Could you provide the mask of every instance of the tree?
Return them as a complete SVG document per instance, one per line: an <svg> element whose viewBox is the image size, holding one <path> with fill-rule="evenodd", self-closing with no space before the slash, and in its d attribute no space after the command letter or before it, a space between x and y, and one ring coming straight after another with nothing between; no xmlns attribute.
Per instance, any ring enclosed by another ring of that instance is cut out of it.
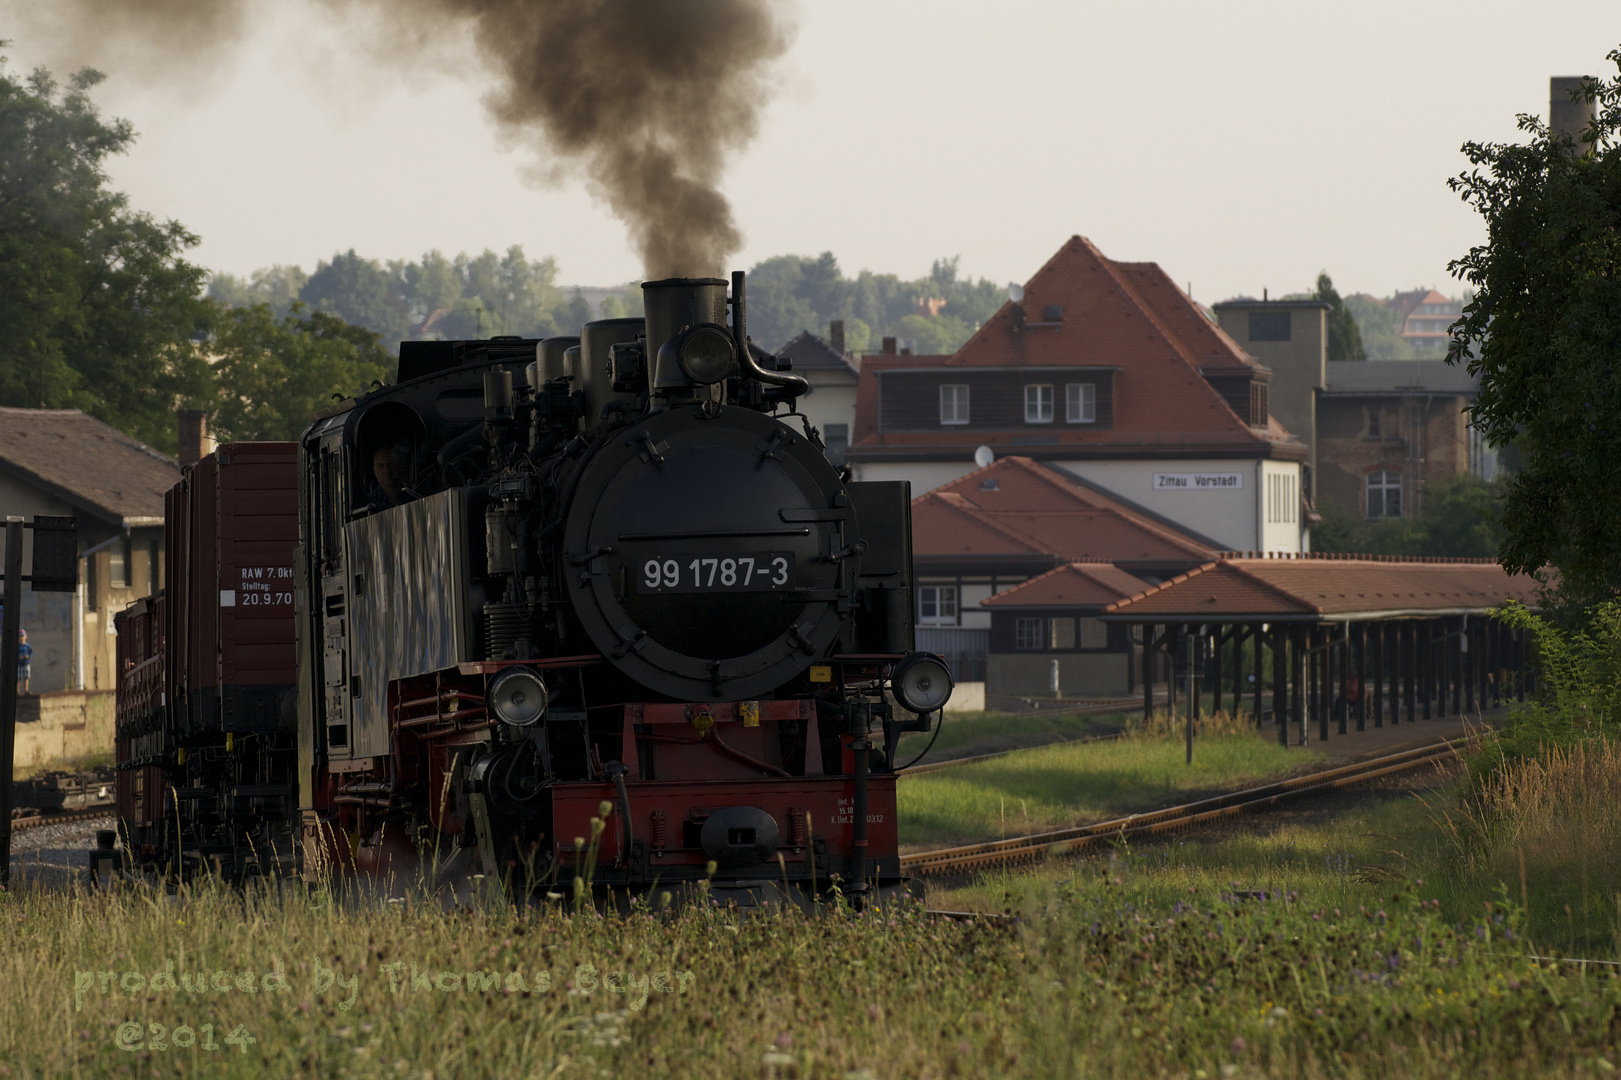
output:
<svg viewBox="0 0 1621 1080"><path fill-rule="evenodd" d="M209 279L208 296L231 307L244 307L266 302L278 316L288 314L310 276L297 266L276 265L255 271L246 279L226 273L214 273Z"/></svg>
<svg viewBox="0 0 1621 1080"><path fill-rule="evenodd" d="M1329 275L1325 271L1320 273L1316 283L1315 299L1330 305L1327 315L1328 357L1329 362L1352 361L1365 361L1367 357L1356 320L1335 289Z"/></svg>
<svg viewBox="0 0 1621 1080"><path fill-rule="evenodd" d="M399 279L374 260L363 259L352 248L346 253L335 254L331 262L320 262L299 293L299 299L311 309L331 313L344 321L376 332L391 352L410 332L411 320Z"/></svg>
<svg viewBox="0 0 1621 1080"><path fill-rule="evenodd" d="M89 68L72 75L65 90L42 68L21 82L6 71L0 54L0 403L28 407L78 407L157 447L172 450L177 442L172 410L207 395L208 371L192 342L208 323L209 309L200 296L205 272L182 257L199 240L176 221L160 221L130 208L125 196L107 189L106 159L129 150L136 136L126 120L104 120L87 94L103 77Z"/></svg>
<svg viewBox="0 0 1621 1080"><path fill-rule="evenodd" d="M394 365L375 332L349 324L325 311L307 312L296 300L288 314L278 317L268 303L219 310L213 345L217 394L213 404L213 426L221 439L295 440L308 425L315 412L331 404L334 398L363 393L374 380L386 380L394 374Z"/></svg>
<svg viewBox="0 0 1621 1080"><path fill-rule="evenodd" d="M1477 290L1452 333L1447 360L1467 367L1481 380L1472 420L1493 445L1517 444L1521 467L1506 483L1502 512L1504 536L1499 558L1510 572L1558 571L1559 591L1565 601L1584 604L1614 596L1621 583L1621 167L1621 165L1621 76L1608 82L1586 79L1580 94L1598 107L1582 145L1551 131L1535 116L1520 115L1519 128L1531 137L1525 144L1464 144L1472 168L1449 183L1485 220L1487 240L1448 266ZM1621 71L1621 48L1608 55Z"/></svg>

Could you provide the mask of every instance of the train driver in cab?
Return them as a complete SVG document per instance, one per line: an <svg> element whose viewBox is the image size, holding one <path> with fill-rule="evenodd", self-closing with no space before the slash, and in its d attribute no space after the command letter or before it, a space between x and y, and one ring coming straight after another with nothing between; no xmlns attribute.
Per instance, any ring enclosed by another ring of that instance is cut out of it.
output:
<svg viewBox="0 0 1621 1080"><path fill-rule="evenodd" d="M375 510L385 509L403 504L416 496L406 484L409 479L411 458L410 440L400 439L390 443L380 444L372 454L372 474L374 483L367 497L370 507Z"/></svg>

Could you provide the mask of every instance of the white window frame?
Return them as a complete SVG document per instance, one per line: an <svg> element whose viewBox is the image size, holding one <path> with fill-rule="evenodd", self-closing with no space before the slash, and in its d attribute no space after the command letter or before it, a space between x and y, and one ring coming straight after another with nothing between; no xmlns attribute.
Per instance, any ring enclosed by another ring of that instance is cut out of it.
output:
<svg viewBox="0 0 1621 1080"><path fill-rule="evenodd" d="M919 585L918 590L918 620L920 625L942 626L947 625L958 625L959 602L957 585Z"/></svg>
<svg viewBox="0 0 1621 1080"><path fill-rule="evenodd" d="M940 423L945 426L956 425L967 425L970 421L970 397L968 384L942 384L939 389Z"/></svg>
<svg viewBox="0 0 1621 1080"><path fill-rule="evenodd" d="M1046 651L1048 630L1046 618L1037 617L1016 617L1015 622L1015 649L1019 651Z"/></svg>
<svg viewBox="0 0 1621 1080"><path fill-rule="evenodd" d="M1073 424L1090 424L1096 422L1096 383L1071 383L1066 385L1066 422Z"/></svg>
<svg viewBox="0 0 1621 1080"><path fill-rule="evenodd" d="M1024 388L1025 420L1026 424L1049 424L1053 422L1054 412L1054 388L1052 384L1026 384Z"/></svg>

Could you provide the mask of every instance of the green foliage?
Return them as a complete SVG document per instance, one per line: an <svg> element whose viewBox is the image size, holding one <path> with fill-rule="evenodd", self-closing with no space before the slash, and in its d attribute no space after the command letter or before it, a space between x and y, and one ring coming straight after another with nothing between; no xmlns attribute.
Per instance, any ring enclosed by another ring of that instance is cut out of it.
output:
<svg viewBox="0 0 1621 1080"><path fill-rule="evenodd" d="M1621 738L1621 602L1605 601L1586 611L1584 619L1562 622L1533 613L1514 601L1506 605L1500 616L1510 627L1530 631L1539 675L1537 699L1512 709L1498 736L1491 741L1477 763L1477 771L1489 771L1505 760L1535 756L1544 746L1567 746L1593 737Z"/></svg>
<svg viewBox="0 0 1621 1080"><path fill-rule="evenodd" d="M1405 320L1402 313L1385 300L1361 294L1343 297L1342 303L1355 321L1367 357L1374 360L1408 360L1421 358L1416 350L1401 334Z"/></svg>
<svg viewBox="0 0 1621 1080"><path fill-rule="evenodd" d="M268 304L277 317L286 315L297 300L309 277L299 266L276 265L254 271L248 278L242 278L226 273L211 274L208 287L208 296L230 307L248 307L259 303Z"/></svg>
<svg viewBox="0 0 1621 1080"><path fill-rule="evenodd" d="M906 282L895 275L862 271L854 278L845 278L831 251L814 258L790 255L772 257L756 265L749 273L749 326L752 339L771 348L779 347L805 329L826 336L829 321L842 318L846 325L846 347L855 352L872 348L878 338L892 335L917 353L952 353L1006 301L1004 288L984 279L973 281L958 277L958 258L935 260L929 276ZM921 305L926 300L946 301L935 315L924 315Z"/></svg>
<svg viewBox="0 0 1621 1080"><path fill-rule="evenodd" d="M42 69L22 81L9 74L0 55L0 404L28 407L78 407L162 449L175 447L174 406L206 396L209 375L191 340L205 326L209 311L199 298L204 272L181 257L198 239L175 221L160 221L129 208L125 196L107 189L106 159L127 151L136 137L127 121L103 119L87 94L103 77L89 68L74 75L64 90Z"/></svg>
<svg viewBox="0 0 1621 1080"><path fill-rule="evenodd" d="M1501 486L1467 473L1426 482L1423 492L1424 517L1372 521L1328 504L1322 509L1323 521L1312 529L1312 550L1323 552L1348 552L1379 555L1495 558L1503 534L1498 515Z"/></svg>
<svg viewBox="0 0 1621 1080"><path fill-rule="evenodd" d="M332 404L333 395L344 397L364 392L371 382L393 378L394 363L374 332L348 323L325 311L306 312L296 300L285 315L278 316L267 303L221 310L212 345L218 359L214 367L218 390L211 420L220 439L289 440L298 438L317 410Z"/></svg>
<svg viewBox="0 0 1621 1080"><path fill-rule="evenodd" d="M1465 144L1472 169L1449 182L1484 219L1488 240L1448 266L1478 290L1452 333L1448 361L1467 364L1481 383L1472 419L1494 445L1518 444L1521 469L1506 483L1502 561L1511 572L1558 568L1560 591L1567 601L1587 603L1612 597L1621 585L1621 454L1617 454L1621 403L1621 182L1621 81L1620 77L1610 81L1587 80L1582 94L1597 104L1597 120L1588 133L1597 147L1588 153L1532 116L1520 116L1519 127L1530 136L1528 144ZM1621 69L1621 48L1609 57Z"/></svg>
<svg viewBox="0 0 1621 1080"><path fill-rule="evenodd" d="M1367 357L1356 320L1335 289L1329 275L1325 271L1320 273L1316 283L1315 299L1330 304L1327 318L1328 340L1327 358L1330 362L1351 361L1365 361Z"/></svg>
<svg viewBox="0 0 1621 1080"><path fill-rule="evenodd" d="M267 302L276 316L287 315L294 300L377 334L386 352L394 354L401 339L420 337L447 339L516 335L537 338L577 332L584 322L598 316L577 289L572 297L564 297L555 286L556 266L553 259L530 260L516 244L501 255L489 249L476 256L461 254L452 259L433 249L416 261L399 260L386 263L360 256L353 248L319 264L312 275L295 266L278 266L257 270L246 279L223 273L212 276L209 296L233 308ZM601 317L641 313L639 290L608 294Z"/></svg>

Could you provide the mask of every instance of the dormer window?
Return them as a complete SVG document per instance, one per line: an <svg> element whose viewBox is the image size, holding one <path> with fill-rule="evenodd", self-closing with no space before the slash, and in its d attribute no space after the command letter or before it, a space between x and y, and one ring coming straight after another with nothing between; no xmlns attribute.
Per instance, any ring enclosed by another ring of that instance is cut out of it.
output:
<svg viewBox="0 0 1621 1080"><path fill-rule="evenodd" d="M1054 414L1054 401L1053 386L1049 384L1025 386L1025 423L1052 423Z"/></svg>
<svg viewBox="0 0 1621 1080"><path fill-rule="evenodd" d="M941 386L939 392L939 415L941 425L964 425L969 423L969 386L965 384L947 384Z"/></svg>
<svg viewBox="0 0 1621 1080"><path fill-rule="evenodd" d="M1096 383L1072 383L1066 385L1066 423L1096 423Z"/></svg>

